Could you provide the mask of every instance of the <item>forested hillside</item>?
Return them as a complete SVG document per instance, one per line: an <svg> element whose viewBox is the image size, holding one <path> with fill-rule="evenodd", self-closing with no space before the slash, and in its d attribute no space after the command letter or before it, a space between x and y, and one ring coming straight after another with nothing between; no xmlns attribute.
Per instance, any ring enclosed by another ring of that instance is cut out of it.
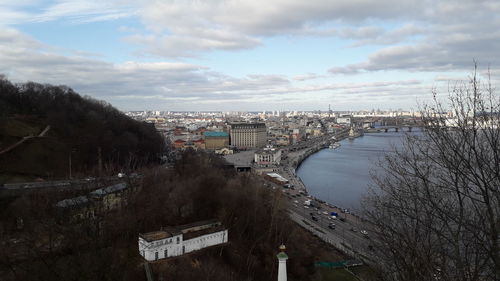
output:
<svg viewBox="0 0 500 281"><path fill-rule="evenodd" d="M113 172L135 168L158 161L164 149L164 141L152 125L133 120L105 102L82 96L65 86L44 85L31 82L23 84L14 84L0 76L0 182L33 180L38 178L47 179L68 178L71 168L73 176ZM38 137L43 131L47 132L42 136Z"/></svg>
<svg viewBox="0 0 500 281"><path fill-rule="evenodd" d="M216 156L197 152L185 152L174 168L166 169L162 167L145 169L142 188L129 197L128 203L118 210L74 224L62 224L57 222L54 207L57 201L63 199L62 194L46 191L26 195L13 202L9 208L0 214L0 224L4 226L0 236L0 275L6 280L35 280L146 280L143 264L145 260L138 254L138 234L159 230L163 227L180 225L208 219L219 219L228 229L229 243L178 257L152 263L155 280L213 280L222 281L239 280L254 281L276 280L278 245L283 244L287 245L288 263L288 280L319 280L315 274L314 261L339 261L347 258L301 228L289 218L283 192L265 187L259 178L250 174L237 174ZM66 193L66 197L81 195L78 190L72 195Z"/></svg>

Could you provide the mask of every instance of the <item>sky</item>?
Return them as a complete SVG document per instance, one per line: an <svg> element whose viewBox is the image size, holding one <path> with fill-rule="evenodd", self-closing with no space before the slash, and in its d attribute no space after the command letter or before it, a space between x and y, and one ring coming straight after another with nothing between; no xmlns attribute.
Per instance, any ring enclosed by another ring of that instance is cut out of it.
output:
<svg viewBox="0 0 500 281"><path fill-rule="evenodd" d="M78 93L109 102L121 110L214 111L327 110L329 105L334 110L356 110L389 109L418 110L421 105L429 102L434 90L445 97L451 88L470 77L476 60L482 81L486 81L489 74L494 85L500 81L500 1L496 0L202 0L62 0L49 1L28 0L0 0L0 74L17 83L30 81L70 86Z"/></svg>

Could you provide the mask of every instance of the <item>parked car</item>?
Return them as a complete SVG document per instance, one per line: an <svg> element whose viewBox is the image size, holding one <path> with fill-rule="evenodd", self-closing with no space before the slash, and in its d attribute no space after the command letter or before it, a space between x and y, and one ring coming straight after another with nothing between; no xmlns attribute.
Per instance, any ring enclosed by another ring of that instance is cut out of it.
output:
<svg viewBox="0 0 500 281"><path fill-rule="evenodd" d="M312 216L312 220L314 221L318 221L318 218L316 216Z"/></svg>
<svg viewBox="0 0 500 281"><path fill-rule="evenodd" d="M337 228L335 227L337 226L333 223L330 223L328 226L328 228L333 229Z"/></svg>
<svg viewBox="0 0 500 281"><path fill-rule="evenodd" d="M346 220L344 217L340 217L339 220L343 222L347 221Z"/></svg>
<svg viewBox="0 0 500 281"><path fill-rule="evenodd" d="M361 230L360 233L364 235L366 238L368 236L368 232L365 230Z"/></svg>

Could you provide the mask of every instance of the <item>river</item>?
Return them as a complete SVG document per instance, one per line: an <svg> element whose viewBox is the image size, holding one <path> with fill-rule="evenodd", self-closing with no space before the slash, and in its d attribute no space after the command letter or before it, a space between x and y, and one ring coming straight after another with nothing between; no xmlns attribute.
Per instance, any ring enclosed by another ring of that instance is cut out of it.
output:
<svg viewBox="0 0 500 281"><path fill-rule="evenodd" d="M341 146L336 149L324 149L308 157L301 165L297 171L297 175L301 178L307 189L308 193L317 198L343 208L348 208L355 211L360 210L362 198L367 193L368 187L373 182L370 175L370 171L380 171L376 164L386 153L392 151L392 145L396 146L400 146L404 133L400 132L382 132L380 133L370 133L352 140L346 139L340 141Z"/></svg>

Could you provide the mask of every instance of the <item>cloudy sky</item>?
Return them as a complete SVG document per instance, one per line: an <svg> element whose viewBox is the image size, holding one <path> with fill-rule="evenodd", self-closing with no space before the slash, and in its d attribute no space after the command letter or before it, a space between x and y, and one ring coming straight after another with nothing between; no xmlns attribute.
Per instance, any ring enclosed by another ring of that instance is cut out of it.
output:
<svg viewBox="0 0 500 281"><path fill-rule="evenodd" d="M229 0L61 0L49 1L27 0L0 0L0 72L13 82L31 81L68 85L81 94L104 100L123 110L327 110L330 103L333 110L382 109L414 109L431 97L432 88L444 92L459 79L467 79L473 68L473 60L477 60L482 74L490 66L493 83L500 79L500 0Z"/></svg>

